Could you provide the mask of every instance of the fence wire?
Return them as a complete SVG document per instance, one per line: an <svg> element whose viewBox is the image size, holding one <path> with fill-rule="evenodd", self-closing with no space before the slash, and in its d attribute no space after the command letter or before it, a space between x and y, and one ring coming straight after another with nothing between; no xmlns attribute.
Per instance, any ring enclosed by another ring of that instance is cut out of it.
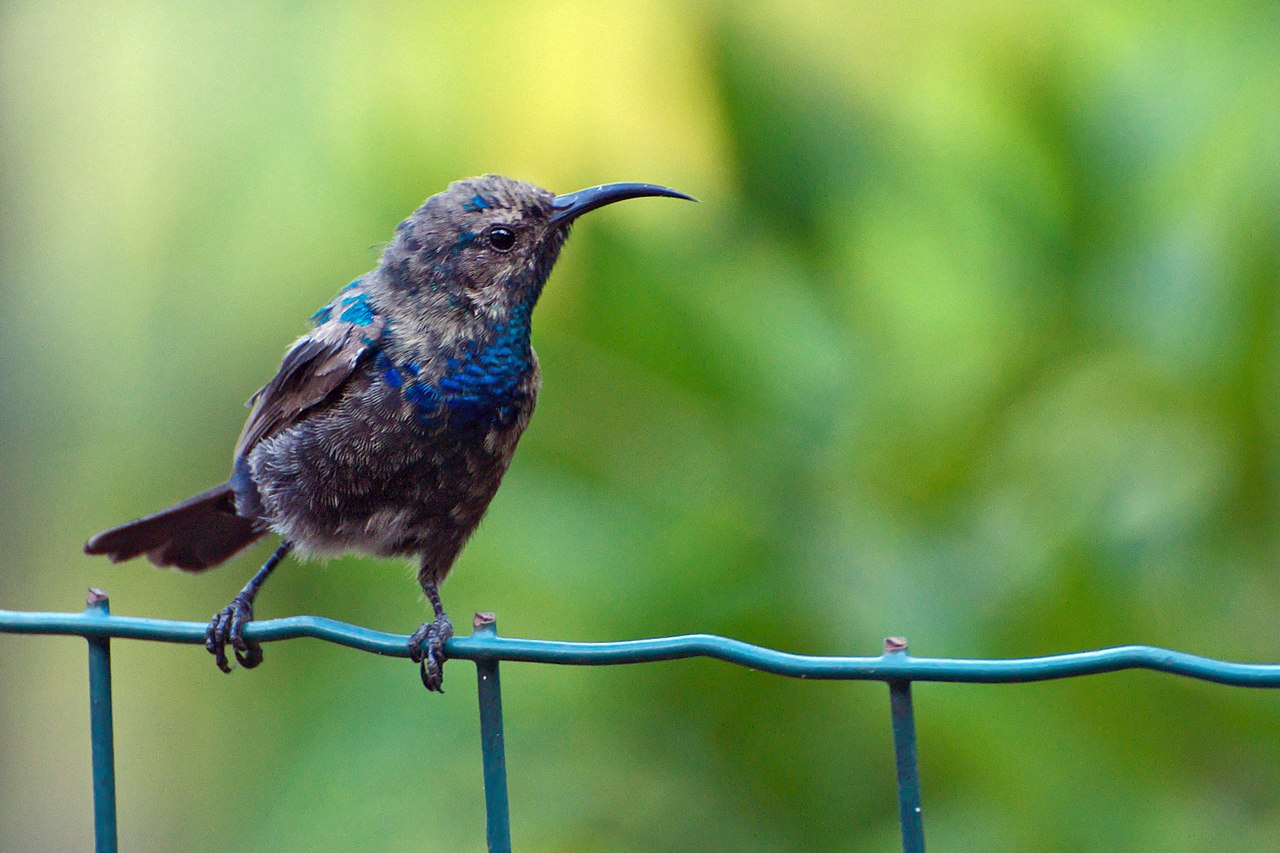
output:
<svg viewBox="0 0 1280 853"><path fill-rule="evenodd" d="M499 666L500 661L566 665L618 665L706 657L778 675L804 679L884 681L889 687L903 849L907 853L924 853L924 830L911 686L914 681L966 683L1018 683L1067 678L1132 669L1146 669L1225 685L1258 688L1280 688L1280 665L1223 661L1152 646L1132 645L1048 656L1013 659L953 659L912 657L903 638L887 638L883 654L871 657L821 656L788 653L716 635L696 634L613 642L572 642L500 637L493 614L476 614L472 635L453 637L445 646L448 657L476 662L489 850L501 853L511 851ZM106 594L92 589L84 612L31 612L0 610L0 633L82 636L88 641L96 851L113 853L117 850L109 640L128 639L204 645L206 623L111 615ZM408 657L408 635L386 633L322 617L298 616L249 623L244 637L260 643L309 637L385 656Z"/></svg>

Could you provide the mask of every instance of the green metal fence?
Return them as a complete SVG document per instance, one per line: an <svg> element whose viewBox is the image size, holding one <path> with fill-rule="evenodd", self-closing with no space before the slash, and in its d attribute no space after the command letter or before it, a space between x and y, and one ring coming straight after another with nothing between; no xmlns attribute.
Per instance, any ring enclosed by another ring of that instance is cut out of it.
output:
<svg viewBox="0 0 1280 853"><path fill-rule="evenodd" d="M905 639L887 638L883 654L875 657L840 657L791 654L713 635L689 635L620 642L584 643L519 639L499 636L492 614L476 614L472 635L452 638L445 647L450 658L473 660L477 668L481 739L489 850L511 850L499 667L500 661L571 665L611 665L706 657L784 676L807 679L884 681L889 687L903 851L919 853L925 849L911 682L1011 683L1050 680L1131 669L1148 669L1232 686L1280 688L1280 664L1251 664L1221 661L1149 646L1127 646L1034 658L995 660L916 658L909 655ZM43 613L0 610L0 633L78 635L88 640L94 809L96 851L107 853L117 851L110 659L110 639L121 638L204 645L206 624L110 615L106 593L90 590L87 609L80 613ZM309 637L383 655L407 657L407 636L375 631L321 617L299 616L250 623L245 638L263 642Z"/></svg>

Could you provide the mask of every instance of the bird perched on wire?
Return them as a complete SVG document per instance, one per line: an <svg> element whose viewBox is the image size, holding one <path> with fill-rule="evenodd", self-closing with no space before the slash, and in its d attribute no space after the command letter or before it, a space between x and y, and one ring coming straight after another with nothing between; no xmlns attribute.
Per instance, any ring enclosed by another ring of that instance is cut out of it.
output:
<svg viewBox="0 0 1280 853"><path fill-rule="evenodd" d="M429 690L440 691L445 644L453 630L438 589L493 497L533 411L540 384L539 364L530 343L530 316L575 218L601 206L641 196L691 197L665 187L639 183L606 184L559 196L522 181L491 175L456 182L430 199L398 226L376 269L347 285L311 318L314 327L289 349L276 376L249 400L251 411L235 449L231 479L163 511L102 532L86 542L85 551L119 561L143 555L156 565L197 572L218 565L271 531L283 537L278 548L227 607L212 617L205 642L221 670L229 673L228 644L243 667L253 668L263 661L261 646L244 638L256 595L268 575L291 550L306 555L356 551L381 556L416 556L419 581L435 614L410 637L409 650Z"/></svg>

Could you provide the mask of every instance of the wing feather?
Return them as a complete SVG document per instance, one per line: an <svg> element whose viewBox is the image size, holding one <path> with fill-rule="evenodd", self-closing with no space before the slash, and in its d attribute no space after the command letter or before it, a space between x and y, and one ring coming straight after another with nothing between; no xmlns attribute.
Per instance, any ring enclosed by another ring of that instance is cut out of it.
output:
<svg viewBox="0 0 1280 853"><path fill-rule="evenodd" d="M314 316L324 320L294 344L286 354L277 375L249 399L250 413L236 446L236 456L244 456L258 443L296 422L303 413L330 398L350 377L361 360L375 349L385 329L385 320L369 306L366 295L358 289L358 283L343 290L333 302Z"/></svg>

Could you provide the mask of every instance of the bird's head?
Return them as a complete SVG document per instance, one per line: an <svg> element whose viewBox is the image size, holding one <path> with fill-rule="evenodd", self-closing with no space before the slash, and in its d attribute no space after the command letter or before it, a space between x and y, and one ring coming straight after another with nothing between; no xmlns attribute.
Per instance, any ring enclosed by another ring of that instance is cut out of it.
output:
<svg viewBox="0 0 1280 853"><path fill-rule="evenodd" d="M691 197L668 188L642 183L609 183L560 196L531 184L495 174L458 181L429 199L397 228L396 236L383 253L382 268L397 294L432 310L502 320L518 307L532 309L575 219L584 213L617 201L645 196Z"/></svg>

